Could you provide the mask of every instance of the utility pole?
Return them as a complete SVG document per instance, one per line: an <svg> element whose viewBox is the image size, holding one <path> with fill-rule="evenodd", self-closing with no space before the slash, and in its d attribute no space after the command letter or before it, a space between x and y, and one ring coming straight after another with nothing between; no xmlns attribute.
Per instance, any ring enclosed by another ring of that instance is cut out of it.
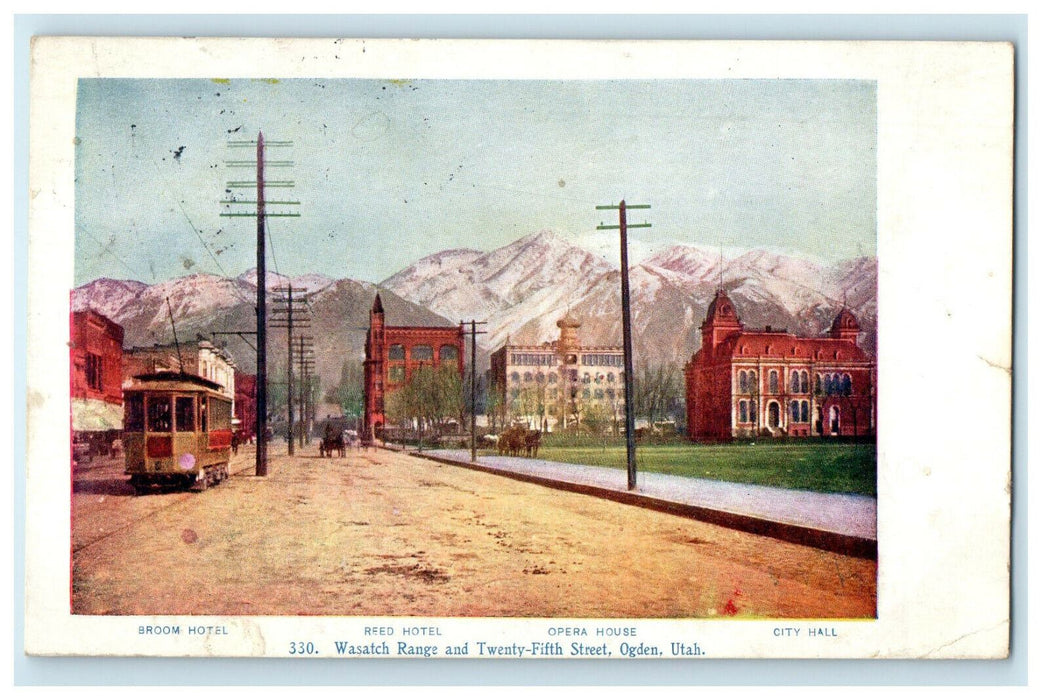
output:
<svg viewBox="0 0 1049 700"><path fill-rule="evenodd" d="M486 324L488 321L480 321L472 320L469 322L470 328L469 332L464 329L467 322L460 320L460 334L469 334L471 337L471 405L470 409L471 431L470 443L471 447L471 463L477 462L476 445L476 409L477 405L476 396L477 383L476 370L477 345L476 338L477 334L486 334L486 331L477 331L477 324Z"/></svg>
<svg viewBox="0 0 1049 700"><path fill-rule="evenodd" d="M266 434L267 429L266 322L266 274L265 251L266 217L299 217L297 212L266 212L266 187L294 187L291 180L265 181L265 164L277 167L292 167L292 161L265 161L265 147L291 147L292 141L277 141L266 144L261 130L255 141L233 141L226 144L231 148L256 147L256 160L225 160L226 167L236 168L255 166L256 176L254 181L232 180L226 182L226 193L230 196L220 203L227 205L256 204L254 215L249 212L231 211L221 212L220 217L256 217L257 266L256 329L257 357L256 372L256 476L268 475ZM256 191L256 200L240 200L233 196L233 189L253 187ZM277 204L298 205L298 201L278 201Z"/></svg>
<svg viewBox="0 0 1049 700"><path fill-rule="evenodd" d="M625 391L625 406L628 490L636 489L637 472L634 427L634 407L630 301L627 228L646 228L651 227L650 223L627 225L627 209L651 209L650 205L627 205L624 199L619 205L597 206L598 210L619 210L619 226L600 224L598 230L619 228L620 234L621 262L621 286L623 323Z"/></svg>
<svg viewBox="0 0 1049 700"><path fill-rule="evenodd" d="M293 369L294 333L296 329L300 330L307 329L311 323L308 311L308 301L304 295L307 290L303 288L293 288L289 284L274 296L275 306L270 326L285 329L287 338L287 428L286 435L289 455L294 455L294 400L292 390L294 384ZM300 410L300 420L304 420L304 415Z"/></svg>
<svg viewBox="0 0 1049 700"><path fill-rule="evenodd" d="M295 359L299 366L299 412L300 418L299 441L300 447L305 447L309 426L309 418L312 414L309 404L309 393L312 388L312 374L314 369L313 340L312 336L305 336L299 335L298 342L294 347L295 351Z"/></svg>

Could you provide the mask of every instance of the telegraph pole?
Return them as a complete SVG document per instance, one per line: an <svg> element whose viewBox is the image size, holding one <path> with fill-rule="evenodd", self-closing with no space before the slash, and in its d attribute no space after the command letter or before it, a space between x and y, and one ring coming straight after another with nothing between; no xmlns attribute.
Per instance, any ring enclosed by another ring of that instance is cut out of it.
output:
<svg viewBox="0 0 1049 700"><path fill-rule="evenodd" d="M255 141L234 141L227 144L230 148L255 147L256 160L226 160L226 167L255 167L256 176L254 181L233 180L226 182L226 191L231 195L221 203L228 205L255 204L257 256L256 338L257 346L256 381L256 476L264 476L268 474L266 437L267 427L266 326L266 304L265 221L268 216L299 217L297 212L266 212L266 187L293 187L293 181L265 181L265 164L277 167L291 167L292 161L265 161L266 144L261 130ZM238 200L232 194L234 188L252 188L256 189L256 200ZM226 211L219 215L230 217L246 217L254 215L248 212ZM291 146L291 141L270 142L269 147L282 147ZM274 202L297 205L297 201Z"/></svg>
<svg viewBox="0 0 1049 700"><path fill-rule="evenodd" d="M289 455L294 455L294 400L292 391L294 384L293 370L294 366L294 333L296 329L303 330L310 326L310 318L308 312L308 302L304 295L307 290L303 288L294 288L289 285L273 298L276 304L270 326L286 329L287 335L287 428L286 435ZM300 410L300 420L304 420L304 415Z"/></svg>
<svg viewBox="0 0 1049 700"><path fill-rule="evenodd" d="M476 446L476 391L477 387L476 366L477 347L476 336L479 334L486 334L486 331L477 331L477 324L486 324L488 321L480 321L472 320L469 322L470 328L469 332L464 329L467 322L460 320L460 333L465 334L469 333L471 337L471 409L470 413L471 425L471 436L470 440L471 448L471 463L477 462Z"/></svg>
<svg viewBox="0 0 1049 700"><path fill-rule="evenodd" d="M299 441L300 447L305 447L309 423L308 416L313 415L309 408L309 392L312 387L312 373L314 369L313 340L312 336L305 336L299 335L298 344L295 348L296 356L299 366L299 408L300 420Z"/></svg>
<svg viewBox="0 0 1049 700"><path fill-rule="evenodd" d="M651 228L651 223L635 224L627 224L627 209L651 209L650 205L627 205L624 199L619 205L597 206L598 210L619 210L619 226L600 224L598 230L619 228L620 236L621 260L621 284L623 325L625 392L625 407L628 490L635 490L637 475L634 415L632 350L627 228Z"/></svg>

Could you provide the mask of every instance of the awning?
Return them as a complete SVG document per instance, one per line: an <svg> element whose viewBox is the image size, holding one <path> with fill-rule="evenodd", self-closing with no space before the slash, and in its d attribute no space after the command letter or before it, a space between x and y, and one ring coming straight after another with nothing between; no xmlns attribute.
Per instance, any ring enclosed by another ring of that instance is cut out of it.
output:
<svg viewBox="0 0 1049 700"><path fill-rule="evenodd" d="M121 430L123 425L123 407L94 399L72 399L72 427L74 431L83 432L95 432L111 430Z"/></svg>

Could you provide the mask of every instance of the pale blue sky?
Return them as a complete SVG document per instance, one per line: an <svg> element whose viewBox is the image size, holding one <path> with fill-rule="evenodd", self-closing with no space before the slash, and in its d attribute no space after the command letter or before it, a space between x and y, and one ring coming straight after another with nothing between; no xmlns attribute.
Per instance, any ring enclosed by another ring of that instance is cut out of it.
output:
<svg viewBox="0 0 1049 700"><path fill-rule="evenodd" d="M546 228L571 241L590 245L598 222L613 223L616 215L593 207L625 200L653 205L634 220L653 223L630 234L650 248L678 242L734 248L765 247L831 261L875 253L876 157L876 86L873 82L825 80L594 81L160 80L84 79L79 84L77 112L77 285L104 276L153 282L198 271L236 276L255 264L255 219L220 217L226 179L253 179L253 169L229 169L223 161L254 157L252 149L228 149L227 140L253 138L261 130L268 141L293 140L294 148L273 149L269 158L294 160L294 168L274 170L269 177L295 180L295 190L272 189L270 199L298 199L301 219L270 219L273 254L267 265L291 276L311 272L378 282L427 254L456 246L488 250Z"/></svg>

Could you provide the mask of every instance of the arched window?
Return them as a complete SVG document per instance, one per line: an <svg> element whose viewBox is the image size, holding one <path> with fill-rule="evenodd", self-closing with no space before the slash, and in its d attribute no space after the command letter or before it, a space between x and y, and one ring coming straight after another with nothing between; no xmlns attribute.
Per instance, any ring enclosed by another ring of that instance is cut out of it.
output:
<svg viewBox="0 0 1049 700"><path fill-rule="evenodd" d="M615 373L609 372L607 376L607 379L609 383L615 383L616 380Z"/></svg>
<svg viewBox="0 0 1049 700"><path fill-rule="evenodd" d="M545 382L545 376L543 372L538 372L536 376L536 381L537 383L541 383Z"/></svg>
<svg viewBox="0 0 1049 700"><path fill-rule="evenodd" d="M810 419L810 407L808 401L801 401L801 422L808 423Z"/></svg>
<svg viewBox="0 0 1049 700"><path fill-rule="evenodd" d="M591 376L589 372L583 374L583 375L582 383L587 384L591 383Z"/></svg>
<svg viewBox="0 0 1049 700"><path fill-rule="evenodd" d="M831 376L830 382L830 386L827 392L832 395L839 395L841 392L841 376L836 373Z"/></svg>
<svg viewBox="0 0 1049 700"><path fill-rule="evenodd" d="M778 403L774 401L769 403L768 408L768 425L772 428L778 428L780 424L780 407Z"/></svg>
<svg viewBox="0 0 1049 700"><path fill-rule="evenodd" d="M779 392L779 385L778 370L770 370L769 375L769 392L774 394Z"/></svg>
<svg viewBox="0 0 1049 700"><path fill-rule="evenodd" d="M405 358L405 347L400 344L394 344L390 346L388 353L388 359L394 361L403 361Z"/></svg>
<svg viewBox="0 0 1049 700"><path fill-rule="evenodd" d="M515 371L511 373L510 377L511 381L516 383L520 381L520 377L519 373Z"/></svg>
<svg viewBox="0 0 1049 700"><path fill-rule="evenodd" d="M814 392L817 394L823 394L823 379L821 374L815 374Z"/></svg>
<svg viewBox="0 0 1049 700"><path fill-rule="evenodd" d="M803 370L801 373L801 393L809 393L810 386L809 385L809 373Z"/></svg>
<svg viewBox="0 0 1049 700"><path fill-rule="evenodd" d="M740 369L738 380L738 389L740 393L748 393L747 375L746 371Z"/></svg>
<svg viewBox="0 0 1049 700"><path fill-rule="evenodd" d="M799 372L795 370L791 372L790 385L790 389L792 393L799 393L801 390L801 385Z"/></svg>
<svg viewBox="0 0 1049 700"><path fill-rule="evenodd" d="M790 418L791 422L795 423L800 422L801 418L800 403L796 400L790 402Z"/></svg>
<svg viewBox="0 0 1049 700"><path fill-rule="evenodd" d="M748 392L753 392L758 390L757 374L755 369L748 372Z"/></svg>
<svg viewBox="0 0 1049 700"><path fill-rule="evenodd" d="M584 389L582 393L582 398L586 399L590 399L591 394L589 389Z"/></svg>
<svg viewBox="0 0 1049 700"><path fill-rule="evenodd" d="M749 422L753 422L757 420L756 406L756 402L753 400L749 400Z"/></svg>
<svg viewBox="0 0 1049 700"><path fill-rule="evenodd" d="M414 361L433 361L434 355L432 346L426 345L414 345L411 350L411 359Z"/></svg>
<svg viewBox="0 0 1049 700"><path fill-rule="evenodd" d="M747 401L741 400L739 403L739 419L738 419L740 423L748 423Z"/></svg>
<svg viewBox="0 0 1049 700"><path fill-rule="evenodd" d="M533 376L531 372L526 371L523 376L524 382L530 382L533 380Z"/></svg>
<svg viewBox="0 0 1049 700"><path fill-rule="evenodd" d="M852 392L852 382L850 374L844 374L842 381L842 394L846 396L850 396Z"/></svg>
<svg viewBox="0 0 1049 700"><path fill-rule="evenodd" d="M595 382L599 384L603 382L605 377L603 373L597 373L595 377Z"/></svg>
<svg viewBox="0 0 1049 700"><path fill-rule="evenodd" d="M557 376L555 373L551 372L548 376L548 383L551 384L555 384L557 381Z"/></svg>
<svg viewBox="0 0 1049 700"><path fill-rule="evenodd" d="M604 390L600 389L596 389L594 393L595 398L598 399L603 399L604 397Z"/></svg>
<svg viewBox="0 0 1049 700"><path fill-rule="evenodd" d="M442 345L439 352L440 362L453 361L457 361L459 358L459 352L457 347L453 345Z"/></svg>

